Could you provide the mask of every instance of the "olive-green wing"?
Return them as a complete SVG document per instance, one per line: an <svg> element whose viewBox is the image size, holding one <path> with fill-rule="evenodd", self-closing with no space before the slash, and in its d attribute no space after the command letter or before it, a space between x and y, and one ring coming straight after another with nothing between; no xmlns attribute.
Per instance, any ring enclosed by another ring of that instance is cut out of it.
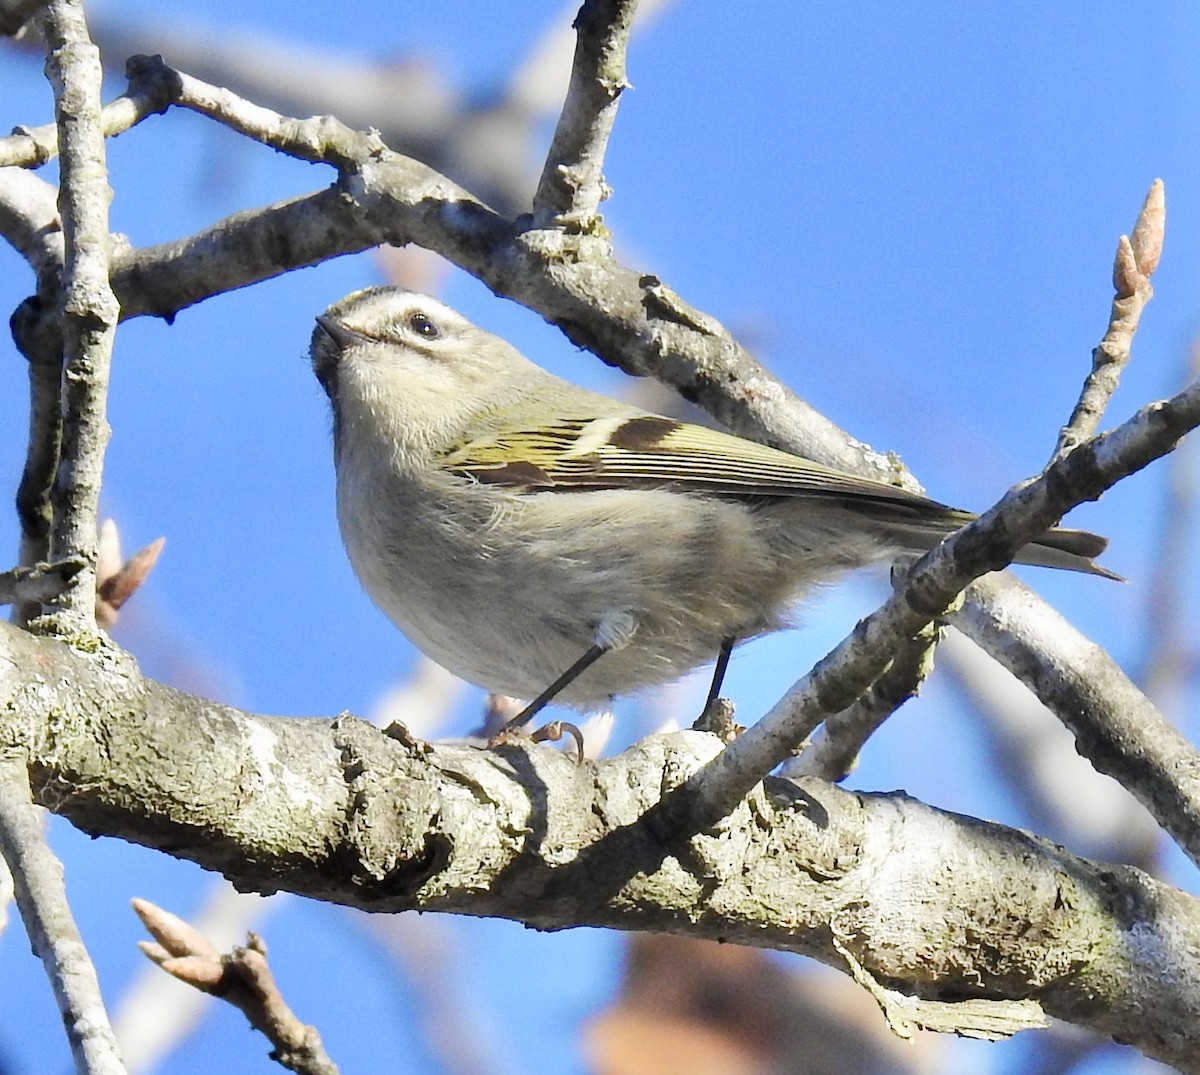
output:
<svg viewBox="0 0 1200 1075"><path fill-rule="evenodd" d="M704 427L654 415L620 414L598 418L562 418L543 426L494 429L455 448L443 460L444 469L476 480L530 490L588 490L637 487L661 487L742 496L803 496L906 505L918 510L944 507L905 490L831 469L791 454Z"/></svg>

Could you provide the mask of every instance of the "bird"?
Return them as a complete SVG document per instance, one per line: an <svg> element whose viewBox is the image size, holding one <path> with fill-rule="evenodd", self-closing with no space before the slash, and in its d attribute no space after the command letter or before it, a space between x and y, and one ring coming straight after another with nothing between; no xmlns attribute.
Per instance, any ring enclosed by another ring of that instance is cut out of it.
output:
<svg viewBox="0 0 1200 1075"><path fill-rule="evenodd" d="M354 291L317 317L310 352L314 372L331 402L338 524L353 569L370 598L420 650L453 673L490 691L532 701L508 725L518 728L552 700L587 712L608 705L614 697L673 680L699 665L717 662L709 700L714 700L734 646L792 624L792 611L806 591L858 567L906 554L922 553L976 516L892 485L837 470L742 437L653 413L577 386L540 368L503 339L477 326L437 299L389 285ZM1086 531L1054 528L1018 552L1017 562L1120 578L1094 561L1108 540Z"/></svg>

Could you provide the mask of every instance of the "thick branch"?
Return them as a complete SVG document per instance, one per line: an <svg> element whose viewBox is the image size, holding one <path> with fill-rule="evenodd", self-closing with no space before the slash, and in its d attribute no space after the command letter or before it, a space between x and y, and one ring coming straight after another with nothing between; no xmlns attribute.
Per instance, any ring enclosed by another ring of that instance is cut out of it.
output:
<svg viewBox="0 0 1200 1075"><path fill-rule="evenodd" d="M417 908L509 917L543 929L582 924L685 934L800 952L844 968L846 951L880 986L934 1000L1034 998L1050 1013L1121 1038L1170 1063L1200 1069L1200 904L1131 868L1095 865L1022 833L931 809L901 795L855 795L816 780L767 782L738 804L728 819L708 830L664 846L660 814L673 793L721 749L714 737L692 732L649 738L615 759L578 765L552 750L517 745L496 752L391 738L361 721L258 717L188 696L143 678L129 658L114 650L85 654L0 624L0 750L26 751L38 800L82 827L154 846L222 872L243 889L285 890L377 911Z"/></svg>

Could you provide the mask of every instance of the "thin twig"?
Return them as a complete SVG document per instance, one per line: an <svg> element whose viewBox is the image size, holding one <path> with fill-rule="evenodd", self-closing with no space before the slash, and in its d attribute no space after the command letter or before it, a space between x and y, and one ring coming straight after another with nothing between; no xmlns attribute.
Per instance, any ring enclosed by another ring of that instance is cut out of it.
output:
<svg viewBox="0 0 1200 1075"><path fill-rule="evenodd" d="M585 0L574 23L578 35L571 77L566 97L533 202L536 226L568 225L574 229L593 233L600 227L599 204L610 194L601 172L621 93L630 86L626 77L626 51L638 0Z"/></svg>
<svg viewBox="0 0 1200 1075"><path fill-rule="evenodd" d="M59 457L62 419L60 399L62 342L60 325L55 318L40 315L48 303L38 296L58 296L64 260L63 234L53 186L22 169L6 168L0 171L0 231L29 262L38 278L38 294L20 305L10 320L13 337L29 363L30 399L27 454L15 501L21 529L19 565L29 567L49 559L52 518L51 496ZM40 603L23 600L13 611L14 622L24 623L41 611Z"/></svg>
<svg viewBox="0 0 1200 1075"><path fill-rule="evenodd" d="M159 84L133 88L102 107L100 125L104 137L113 137L126 132L149 116L164 111L171 102ZM55 158L58 153L58 125L53 123L31 128L18 127L11 136L0 138L0 166L38 167Z"/></svg>
<svg viewBox="0 0 1200 1075"><path fill-rule="evenodd" d="M167 66L160 56L132 56L125 65L130 94L167 102L216 120L249 138L299 159L342 167L354 165L381 153L389 152L377 132L359 133L332 117L324 116L304 120L291 118L246 100L226 89L210 84Z"/></svg>
<svg viewBox="0 0 1200 1075"><path fill-rule="evenodd" d="M1113 272L1115 295L1112 305L1109 325L1104 337L1093 353L1093 366L1067 425L1061 430L1052 459L1057 459L1094 434L1130 358L1131 345L1143 309L1153 295L1150 279L1158 265L1163 247L1166 214L1164 185L1161 179L1156 179L1148 191L1131 236L1120 236Z"/></svg>
<svg viewBox="0 0 1200 1075"><path fill-rule="evenodd" d="M135 899L132 906L156 941L138 943L144 954L174 978L225 1001L242 1011L255 1029L267 1037L273 1047L272 1058L283 1066L302 1075L338 1075L338 1068L326 1053L316 1028L302 1023L290 1009L279 990L268 965L266 944L256 933L248 932L246 945L222 955L189 923L143 899Z"/></svg>
<svg viewBox="0 0 1200 1075"><path fill-rule="evenodd" d="M11 870L18 908L35 953L41 958L56 996L78 1072L90 1075L124 1075L125 1069L104 1006L95 970L73 919L65 892L61 865L46 843L38 809L32 803L24 763L0 761L0 852Z"/></svg>
<svg viewBox="0 0 1200 1075"><path fill-rule="evenodd" d="M39 603L49 603L55 600L66 590L72 579L85 565L80 559L51 563L37 563L29 567L21 566L9 571L0 572L0 605L22 602Z"/></svg>
<svg viewBox="0 0 1200 1075"><path fill-rule="evenodd" d="M45 303L36 295L19 306L11 321L15 338L28 362L30 401L27 455L17 492L16 504L21 526L20 565L29 566L49 559L53 516L52 498L55 475L59 462L62 434L61 381L61 333L57 319L43 315ZM58 281L56 276L44 289L56 294Z"/></svg>
<svg viewBox="0 0 1200 1075"><path fill-rule="evenodd" d="M737 802L803 741L824 718L845 708L875 681L901 646L925 625L944 614L956 594L981 575L1008 564L1019 549L1042 534L1066 512L1172 450L1182 436L1200 423L1200 385L1199 381L1172 398L1145 406L1123 425L1080 446L1023 487L1010 493L979 519L943 541L913 567L906 584L798 682L773 709L688 782L691 792L681 797L679 823L690 831L725 817ZM1200 758L1186 741L1179 741L1168 772L1158 775L1179 793L1180 809L1167 814L1139 781L1130 787L1193 860L1200 864Z"/></svg>
<svg viewBox="0 0 1200 1075"><path fill-rule="evenodd" d="M30 396L28 452L15 500L22 533L18 564L27 568L49 559L52 518L51 493L58 460L61 431L60 383L61 379L61 335L54 319L38 316L40 304L35 298L22 304L10 320L14 338L29 363ZM64 254L61 224L52 185L20 168L0 168L0 232L27 261L37 276L39 294L56 295L61 281ZM40 604L22 603L14 612L14 622L23 623L40 610Z"/></svg>
<svg viewBox="0 0 1200 1075"><path fill-rule="evenodd" d="M114 1003L113 1023L127 1061L133 1071L146 1072L163 1069L165 1058L188 1041L203 1018L211 1013L213 998L190 985L177 981L165 981L160 967L147 962ZM200 904L190 919L190 924L200 936L219 948L231 948L246 936L251 929L260 930L265 919L287 904L289 897L282 893L268 898L236 891L225 879L214 876L209 884L201 886Z"/></svg>
<svg viewBox="0 0 1200 1075"><path fill-rule="evenodd" d="M827 718L810 743L796 757L785 762L781 774L790 778L809 775L833 782L841 781L854 769L860 753L868 738L906 701L917 694L920 686L932 671L938 631L932 624L903 645L885 672L850 706Z"/></svg>
<svg viewBox="0 0 1200 1075"><path fill-rule="evenodd" d="M97 509L107 440L106 401L113 335L120 309L109 283L110 240L107 209L111 193L106 180L104 136L101 121L101 68L98 50L89 39L81 0L51 0L37 19L48 49L47 74L54 90L61 163L60 207L65 241L65 261L61 303L64 349L63 388L65 421L54 499L55 517L51 552L59 559L81 556L88 564L61 599L61 608L84 626L93 625L96 599Z"/></svg>

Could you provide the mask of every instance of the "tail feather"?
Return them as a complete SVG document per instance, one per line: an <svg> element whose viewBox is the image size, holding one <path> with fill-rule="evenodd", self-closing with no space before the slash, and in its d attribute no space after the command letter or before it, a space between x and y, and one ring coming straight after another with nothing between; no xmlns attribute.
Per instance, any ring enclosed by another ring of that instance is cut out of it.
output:
<svg viewBox="0 0 1200 1075"><path fill-rule="evenodd" d="M1127 581L1121 576L1094 562L1094 558L1102 553L1108 545L1108 539L1087 531L1071 529L1053 529L1034 542L1024 547L1018 552L1015 562L1030 565L1064 569L1091 574L1117 581Z"/></svg>
<svg viewBox="0 0 1200 1075"><path fill-rule="evenodd" d="M1107 538L1084 530L1055 528L1019 550L1014 559L1015 563L1075 571L1124 582L1123 577L1094 562L1109 544ZM927 549L955 530L978 518L974 514L932 503L926 507L923 518L898 519L894 508L879 516L898 545L916 552Z"/></svg>

